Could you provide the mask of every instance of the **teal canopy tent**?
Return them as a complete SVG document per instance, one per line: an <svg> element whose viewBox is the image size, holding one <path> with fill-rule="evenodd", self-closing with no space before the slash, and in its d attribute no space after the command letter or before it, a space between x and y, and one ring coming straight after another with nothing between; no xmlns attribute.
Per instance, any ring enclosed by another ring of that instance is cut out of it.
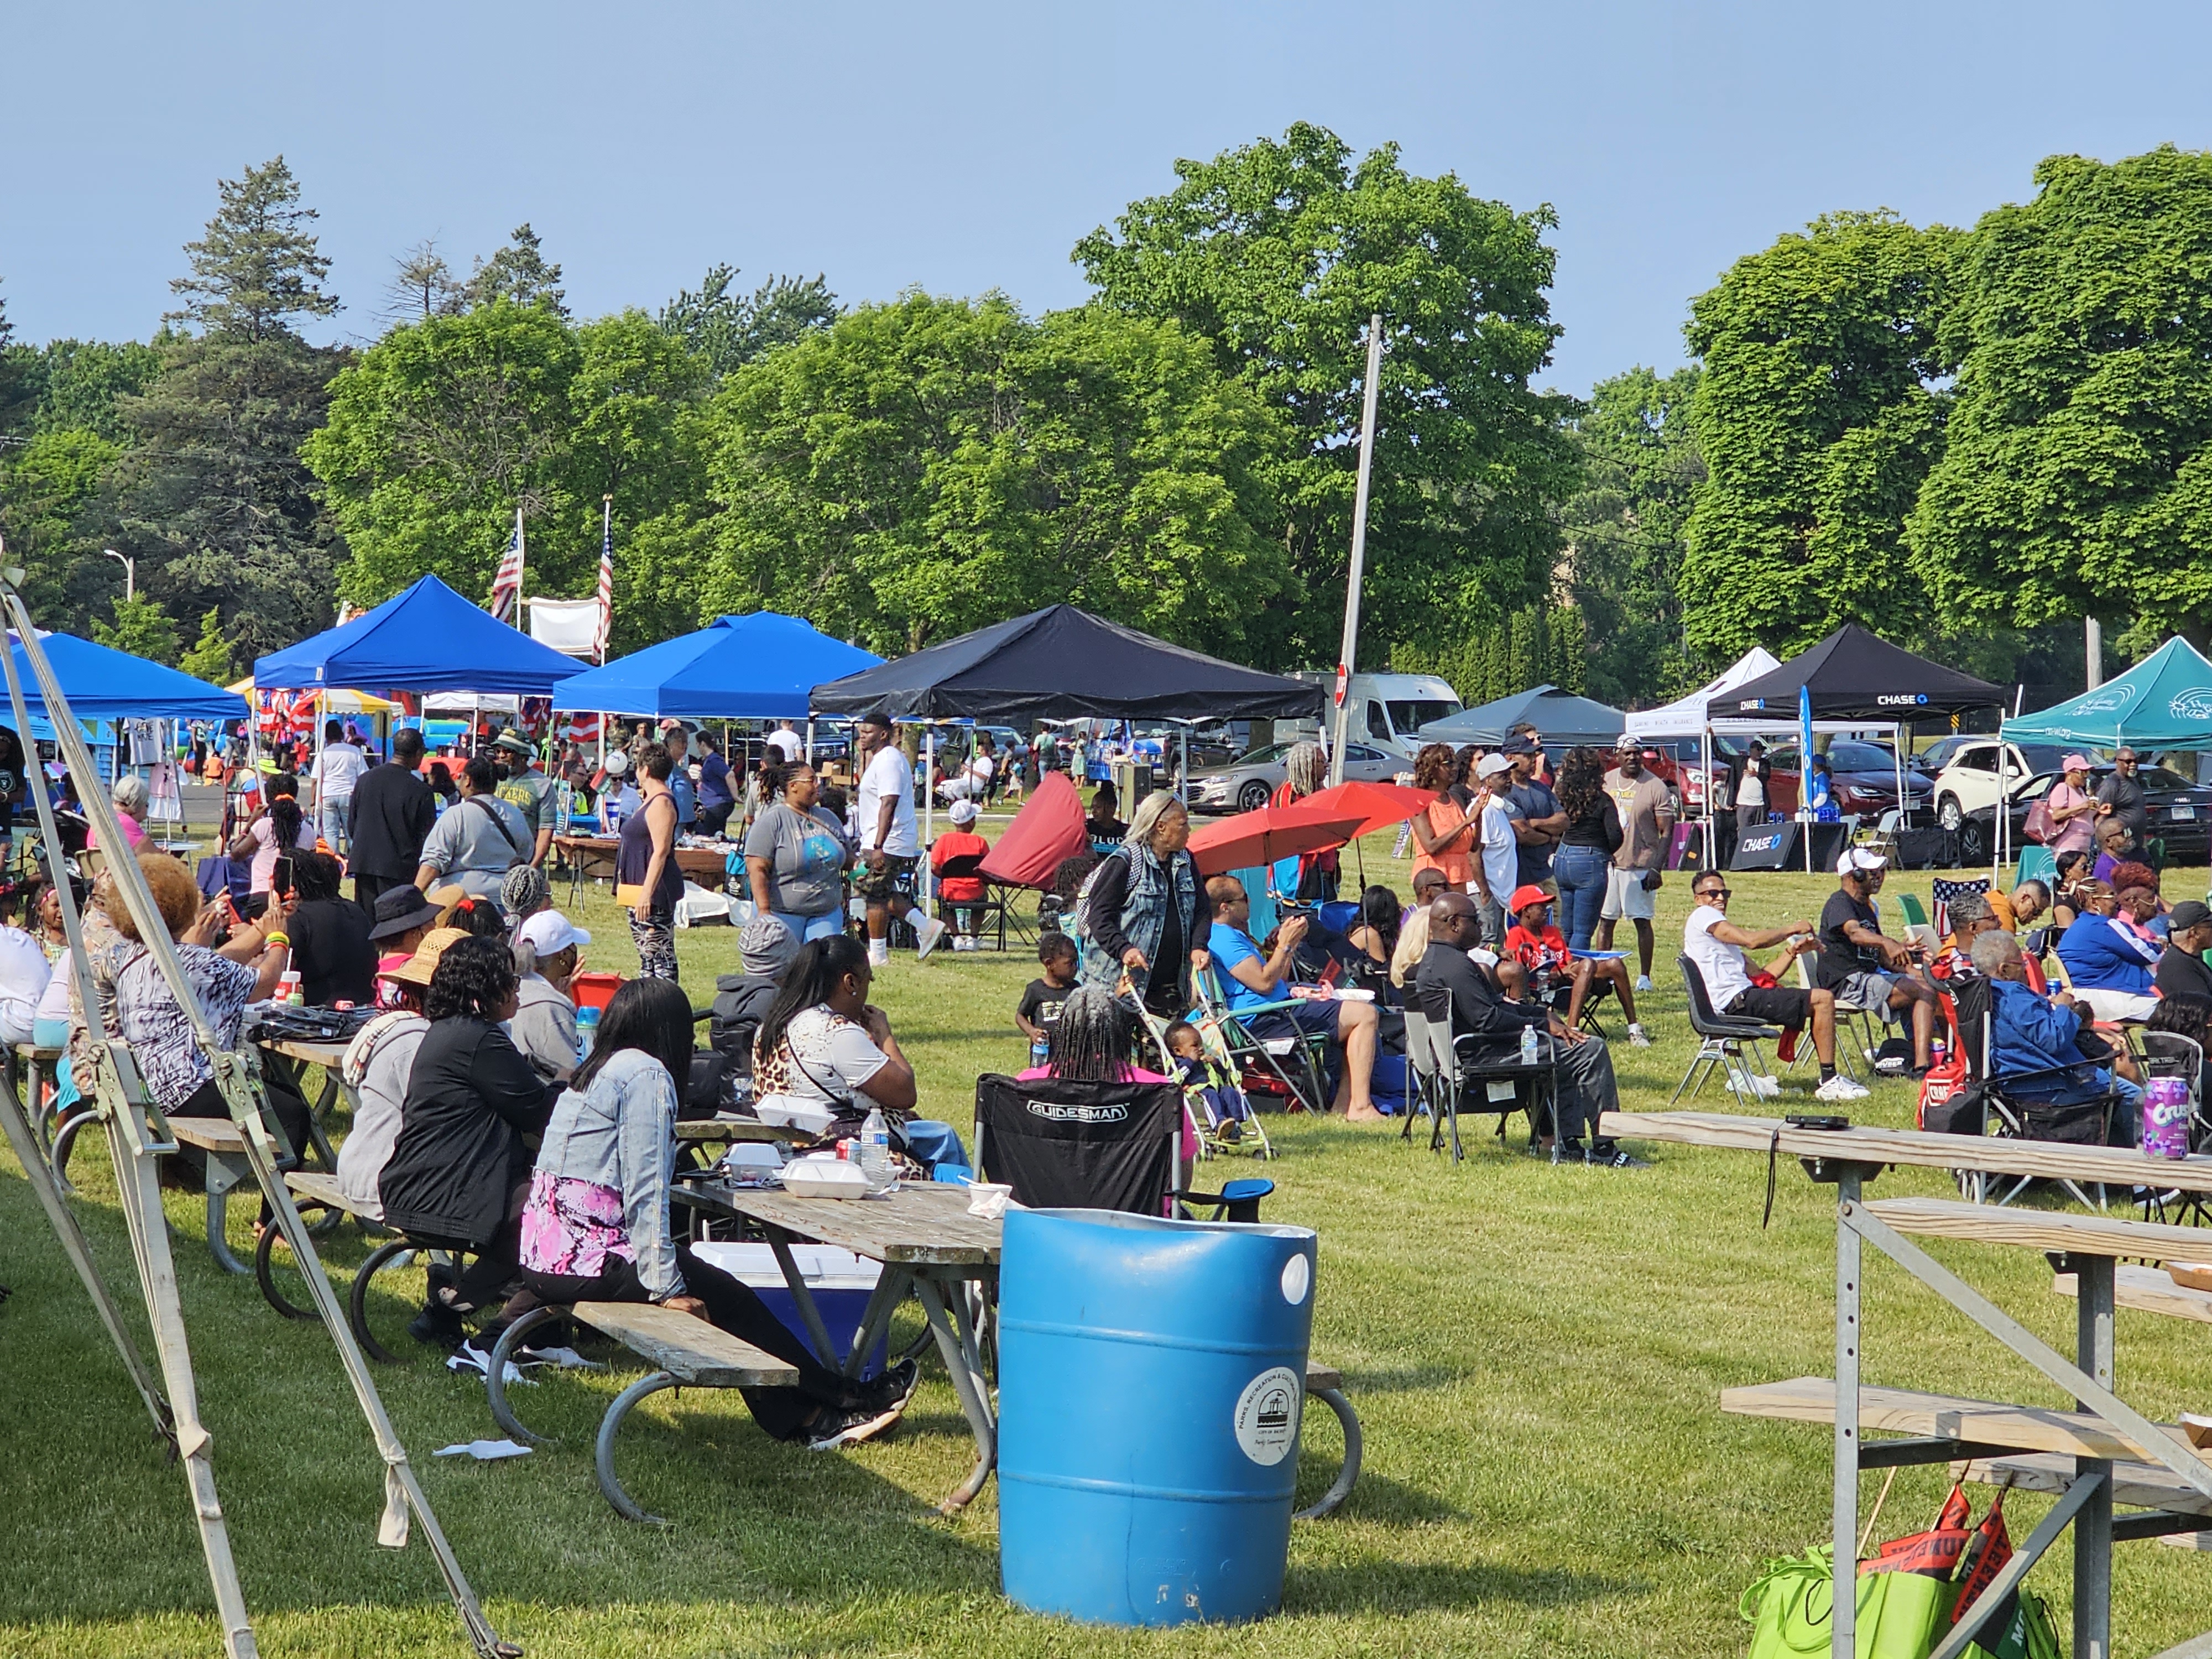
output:
<svg viewBox="0 0 2212 1659"><path fill-rule="evenodd" d="M2002 722L2002 736L2015 741L2114 748L2124 744L2150 751L2212 750L2212 662L2179 635L2115 678L2051 708Z"/></svg>

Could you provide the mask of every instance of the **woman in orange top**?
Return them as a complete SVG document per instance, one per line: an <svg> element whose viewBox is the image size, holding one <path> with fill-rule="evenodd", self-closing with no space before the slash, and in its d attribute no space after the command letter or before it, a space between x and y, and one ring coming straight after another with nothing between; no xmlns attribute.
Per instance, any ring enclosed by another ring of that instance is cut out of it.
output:
<svg viewBox="0 0 2212 1659"><path fill-rule="evenodd" d="M1449 793L1457 770L1457 757L1449 745L1436 742L1424 746L1416 757L1413 787L1434 792L1437 798L1409 823L1419 850L1411 866L1415 876L1426 868L1437 870L1451 890L1465 891L1472 879L1472 857L1475 842L1475 818Z"/></svg>

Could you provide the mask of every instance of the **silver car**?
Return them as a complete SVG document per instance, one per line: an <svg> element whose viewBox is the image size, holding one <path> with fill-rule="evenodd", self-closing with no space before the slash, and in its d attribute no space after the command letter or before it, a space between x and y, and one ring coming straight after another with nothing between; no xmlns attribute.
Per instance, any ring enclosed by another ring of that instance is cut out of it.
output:
<svg viewBox="0 0 2212 1659"><path fill-rule="evenodd" d="M1229 813L1253 811L1265 806L1274 790L1285 781L1285 758L1292 744L1279 744L1249 753L1228 765L1193 769L1191 805L1199 812ZM1407 766L1401 758L1364 743L1348 742L1346 747L1344 774L1346 780L1389 783Z"/></svg>

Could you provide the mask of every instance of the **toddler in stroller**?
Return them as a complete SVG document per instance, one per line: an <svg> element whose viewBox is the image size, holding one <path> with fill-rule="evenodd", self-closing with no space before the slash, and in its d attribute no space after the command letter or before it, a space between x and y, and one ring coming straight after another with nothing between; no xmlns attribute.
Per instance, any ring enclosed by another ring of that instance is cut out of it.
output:
<svg viewBox="0 0 2212 1659"><path fill-rule="evenodd" d="M1207 1052L1204 1037L1198 1027L1185 1018L1169 1024L1160 1036L1192 1115L1200 1128L1200 1140L1209 1152L1230 1148L1255 1151L1264 1158L1273 1157L1264 1130L1232 1071L1224 1071Z"/></svg>

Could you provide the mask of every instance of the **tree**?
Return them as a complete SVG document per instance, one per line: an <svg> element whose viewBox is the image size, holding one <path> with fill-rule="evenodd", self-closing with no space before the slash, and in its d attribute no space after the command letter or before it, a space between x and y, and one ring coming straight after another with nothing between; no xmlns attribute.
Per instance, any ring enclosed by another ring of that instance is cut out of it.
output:
<svg viewBox="0 0 2212 1659"><path fill-rule="evenodd" d="M342 548L322 517L299 450L323 420L328 380L347 354L307 344L294 327L298 319L332 314L339 301L321 286L329 268L307 227L315 215L300 204L299 186L281 158L220 185L222 205L201 240L187 246L192 273L173 285L187 301L175 318L184 327L159 339L165 370L142 394L119 400L131 446L112 466L99 527L137 556L141 586L149 598L192 616L219 607L241 648L253 655L288 643L328 624Z"/></svg>
<svg viewBox="0 0 2212 1659"><path fill-rule="evenodd" d="M2174 630L2203 641L2212 632L2212 155L2165 148L2110 165L2076 156L2052 156L2036 168L2033 199L1983 216L1957 265L1942 355L1958 368L1948 450L1922 488L1910 529L1918 571L1946 623L1955 629L2043 623L2092 614L2136 622L2130 643L2145 650Z"/></svg>
<svg viewBox="0 0 2212 1659"><path fill-rule="evenodd" d="M1650 706L1688 689L1706 676L1684 652L1679 586L1684 556L1684 529L1706 471L1692 429L1690 407L1698 383L1698 370L1687 367L1664 376L1639 367L1597 384L1572 431L1583 460L1584 483L1561 507L1575 603L1594 647L1587 667L1589 695L1616 706Z"/></svg>
<svg viewBox="0 0 2212 1659"><path fill-rule="evenodd" d="M1938 341L1959 234L1939 227L1922 231L1887 212L1832 214L1732 265L1717 287L1695 300L1686 336L1705 371L1691 410L1696 441L1710 473L1689 519L1681 581L1690 648L1707 661L1725 663L1756 643L1786 657L1849 620L1889 636L1913 634L1923 613L1920 589L1904 546L1903 526L1923 478L1942 452L1948 396L1937 386L1945 368Z"/></svg>
<svg viewBox="0 0 2212 1659"><path fill-rule="evenodd" d="M1132 204L1110 232L1101 227L1073 252L1106 306L1133 315L1172 320L1210 343L1223 372L1237 376L1283 416L1287 441L1267 462L1266 534L1287 551L1296 581L1287 603L1268 618L1273 660L1334 661L1339 643L1355 489L1364 336L1370 312L1383 314L1390 343L1382 374L1363 620L1364 655L1392 641L1446 637L1470 624L1543 599L1559 540L1549 508L1573 483L1576 460L1562 428L1574 402L1531 387L1559 333L1546 298L1555 260L1541 235L1556 222L1548 206L1524 213L1473 196L1454 174L1425 179L1405 173L1392 145L1360 158L1324 128L1299 123L1285 134L1204 161L1178 161L1174 191Z"/></svg>
<svg viewBox="0 0 2212 1659"><path fill-rule="evenodd" d="M160 601L141 593L131 599L117 598L112 603L113 624L94 622L93 635L97 644L173 666L179 652L176 626Z"/></svg>
<svg viewBox="0 0 2212 1659"><path fill-rule="evenodd" d="M23 596L39 625L82 631L113 588L114 563L99 557L99 543L83 529L108 470L122 450L94 432L64 429L39 433L21 445L0 450L0 534L4 534L9 562L26 569Z"/></svg>
<svg viewBox="0 0 2212 1659"><path fill-rule="evenodd" d="M185 297L185 304L168 319L209 334L249 343L295 337L291 319L332 315L340 307L337 299L321 288L331 269L309 228L319 214L301 204L300 187L282 155L235 181L219 181L222 208L200 241L186 244L191 274L172 281L171 290Z"/></svg>
<svg viewBox="0 0 2212 1659"><path fill-rule="evenodd" d="M481 308L504 299L518 305L541 307L564 319L568 316L560 265L544 259L539 238L526 221L511 232L509 243L487 259L477 259L461 294L465 308Z"/></svg>
<svg viewBox="0 0 2212 1659"><path fill-rule="evenodd" d="M684 289L659 313L659 326L682 342L689 353L703 362L714 381L767 352L835 321L840 309L821 274L809 279L774 276L747 297L730 291L738 270L726 263L709 269L697 293Z"/></svg>
<svg viewBox="0 0 2212 1659"><path fill-rule="evenodd" d="M185 652L177 665L186 674L219 686L228 686L239 675L231 643L223 629L220 608L211 608L203 616L199 636L194 646Z"/></svg>
<svg viewBox="0 0 2212 1659"><path fill-rule="evenodd" d="M970 301L908 294L892 305L866 306L732 374L715 401L709 473L719 512L699 611L783 608L884 651L903 651L1054 600L1068 600L1200 648L1237 652L1286 585L1286 559L1260 527L1272 507L1260 470L1284 443L1279 420L1248 387L1218 371L1208 346L1177 326L1088 307L1030 321L1000 295Z"/></svg>
<svg viewBox="0 0 2212 1659"><path fill-rule="evenodd" d="M464 289L454 277L448 262L438 252L434 239L424 239L394 260L394 273L387 288L386 309L382 320L391 326L460 310Z"/></svg>

